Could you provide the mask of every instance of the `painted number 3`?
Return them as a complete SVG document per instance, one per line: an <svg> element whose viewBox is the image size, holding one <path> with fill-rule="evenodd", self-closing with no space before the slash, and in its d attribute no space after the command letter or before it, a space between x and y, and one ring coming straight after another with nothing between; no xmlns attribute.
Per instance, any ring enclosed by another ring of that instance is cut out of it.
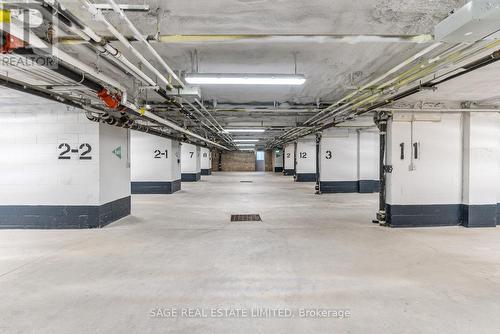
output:
<svg viewBox="0 0 500 334"><path fill-rule="evenodd" d="M332 159L332 151L328 150L327 152L326 150L326 159Z"/></svg>

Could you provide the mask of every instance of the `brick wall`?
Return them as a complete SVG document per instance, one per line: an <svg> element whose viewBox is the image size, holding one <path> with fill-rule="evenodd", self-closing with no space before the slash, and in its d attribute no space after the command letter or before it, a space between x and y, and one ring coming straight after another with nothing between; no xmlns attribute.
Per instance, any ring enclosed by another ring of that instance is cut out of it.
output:
<svg viewBox="0 0 500 334"><path fill-rule="evenodd" d="M265 171L269 172L273 172L274 171L273 166L273 156L274 150L266 150L265 153Z"/></svg>
<svg viewBox="0 0 500 334"><path fill-rule="evenodd" d="M230 151L228 152L222 152L222 166L221 171L255 171L255 163L256 161L255 152L248 152ZM212 157L212 171L219 171L218 166L219 152L214 151Z"/></svg>

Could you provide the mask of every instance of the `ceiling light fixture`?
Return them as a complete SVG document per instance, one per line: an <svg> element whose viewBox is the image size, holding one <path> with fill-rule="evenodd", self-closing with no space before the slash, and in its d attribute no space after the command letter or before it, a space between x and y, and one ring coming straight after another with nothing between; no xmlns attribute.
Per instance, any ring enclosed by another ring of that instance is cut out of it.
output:
<svg viewBox="0 0 500 334"><path fill-rule="evenodd" d="M256 145L254 144L236 144L236 146L241 147L253 147Z"/></svg>
<svg viewBox="0 0 500 334"><path fill-rule="evenodd" d="M246 133L244 132L253 133L261 133L267 131L264 129L255 129L257 128L250 129L252 128L248 129L240 128L242 129L225 129L224 132L235 133Z"/></svg>
<svg viewBox="0 0 500 334"><path fill-rule="evenodd" d="M234 142L257 142L260 140L256 139L235 139Z"/></svg>
<svg viewBox="0 0 500 334"><path fill-rule="evenodd" d="M301 85L305 83L306 79L304 75L298 74L286 75L288 74L257 74L235 73L191 73L185 75L185 80L188 84L203 85L208 85L212 84L217 85Z"/></svg>

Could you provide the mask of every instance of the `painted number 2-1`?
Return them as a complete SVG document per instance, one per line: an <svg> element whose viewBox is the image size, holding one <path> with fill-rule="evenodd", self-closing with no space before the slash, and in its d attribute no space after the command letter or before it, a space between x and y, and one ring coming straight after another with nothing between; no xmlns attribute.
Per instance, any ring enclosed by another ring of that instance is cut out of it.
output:
<svg viewBox="0 0 500 334"><path fill-rule="evenodd" d="M154 158L157 159L161 159L163 156L166 160L168 157L168 150L163 151L157 150L155 150L154 153Z"/></svg>
<svg viewBox="0 0 500 334"><path fill-rule="evenodd" d="M65 143L61 143L58 147L59 150L61 150L58 157L59 160L70 160L71 158L71 154L79 154L78 158L80 159L78 160L92 160L92 156L88 155L91 153L92 149L90 144L86 143L81 144L78 148L71 148L70 144Z"/></svg>

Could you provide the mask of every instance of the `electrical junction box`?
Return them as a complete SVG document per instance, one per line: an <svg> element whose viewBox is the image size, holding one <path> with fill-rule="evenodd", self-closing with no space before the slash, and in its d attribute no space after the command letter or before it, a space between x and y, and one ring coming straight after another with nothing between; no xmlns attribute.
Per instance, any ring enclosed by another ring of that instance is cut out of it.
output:
<svg viewBox="0 0 500 334"><path fill-rule="evenodd" d="M167 95L184 97L187 98L201 98L201 90L199 86L195 86L185 85L185 88L175 88L171 91L167 92Z"/></svg>
<svg viewBox="0 0 500 334"><path fill-rule="evenodd" d="M499 34L493 35L500 30L500 0L474 0L469 2L464 6L456 11L437 25L435 28L435 39L438 41L452 43L473 42L487 38L491 39L492 35L499 37Z"/></svg>

